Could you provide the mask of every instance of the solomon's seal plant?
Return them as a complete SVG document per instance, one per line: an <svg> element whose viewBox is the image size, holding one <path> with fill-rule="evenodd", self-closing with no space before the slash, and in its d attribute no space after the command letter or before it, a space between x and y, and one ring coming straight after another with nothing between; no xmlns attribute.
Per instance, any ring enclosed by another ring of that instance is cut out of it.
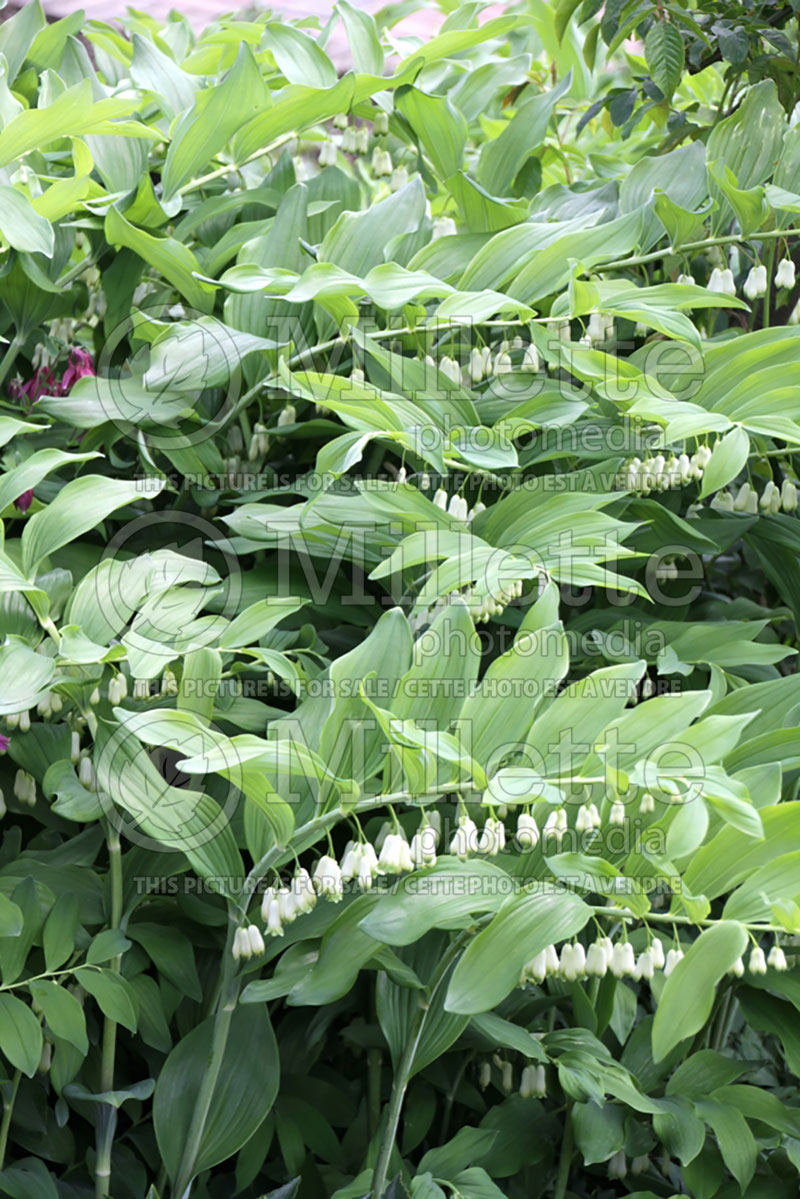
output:
<svg viewBox="0 0 800 1199"><path fill-rule="evenodd" d="M339 0L326 23L238 13L197 32L177 11L164 24L137 10L112 26L75 13L48 25L37 1L0 23L0 1194L16 1199L443 1199L794 1197L800 1171L800 911L798 462L800 435L798 28L793 6L623 3L427 4L431 36L417 36L405 5L370 10Z"/></svg>

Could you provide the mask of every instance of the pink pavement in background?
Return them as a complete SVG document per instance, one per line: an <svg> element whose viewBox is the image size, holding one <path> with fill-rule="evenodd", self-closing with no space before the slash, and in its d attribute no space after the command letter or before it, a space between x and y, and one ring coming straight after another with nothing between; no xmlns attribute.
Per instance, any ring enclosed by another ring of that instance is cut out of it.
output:
<svg viewBox="0 0 800 1199"><path fill-rule="evenodd" d="M216 0L140 0L132 6L160 20L166 20L169 11L175 9L187 17L198 33L222 14L236 11L236 6L229 6ZM275 4L264 6L265 11L271 11L278 17L297 19L310 16L319 18L320 24L325 24L333 8L333 0L302 0L298 3L278 0ZM426 41L436 33L444 18L442 13L429 6L404 19L392 31L394 36L413 36ZM127 5L125 0L84 0L82 6L87 19L112 21L125 15ZM339 70L346 70L350 65L349 47L340 21L328 42L327 50ZM63 17L75 11L77 6L74 0L43 0L44 12L51 19ZM481 23L493 16L501 15L507 5L501 3L488 8L478 17ZM360 3L356 0L356 6L368 11L375 11L383 6L384 0L368 0Z"/></svg>

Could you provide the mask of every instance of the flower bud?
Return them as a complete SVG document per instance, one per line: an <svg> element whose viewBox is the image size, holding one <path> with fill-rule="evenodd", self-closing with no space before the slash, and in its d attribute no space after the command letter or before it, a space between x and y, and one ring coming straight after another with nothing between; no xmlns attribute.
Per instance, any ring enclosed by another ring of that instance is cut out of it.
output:
<svg viewBox="0 0 800 1199"><path fill-rule="evenodd" d="M513 368L510 356L506 351L502 350L495 356L493 367L493 373L498 376L513 372Z"/></svg>
<svg viewBox="0 0 800 1199"><path fill-rule="evenodd" d="M461 495L455 495L449 500L448 510L448 514L460 521L466 521L468 514L468 508L466 500Z"/></svg>
<svg viewBox="0 0 800 1199"><path fill-rule="evenodd" d="M648 949L639 955L636 964L636 972L639 978L649 981L653 979L655 970L655 965L652 951Z"/></svg>
<svg viewBox="0 0 800 1199"><path fill-rule="evenodd" d="M403 165L393 168L389 184L390 188L393 192L399 190L407 185L409 180L408 169Z"/></svg>
<svg viewBox="0 0 800 1199"><path fill-rule="evenodd" d="M246 928L237 928L234 937L232 949L232 953L234 960L248 960L252 956L252 952Z"/></svg>
<svg viewBox="0 0 800 1199"><path fill-rule="evenodd" d="M749 498L752 492L749 482L745 482L741 486L738 491L734 500L734 511L739 512L745 512L748 505Z"/></svg>
<svg viewBox="0 0 800 1199"><path fill-rule="evenodd" d="M519 849L525 851L529 851L535 848L538 843L540 834L536 821L532 814L524 811L518 814L516 830L516 842Z"/></svg>
<svg viewBox="0 0 800 1199"><path fill-rule="evenodd" d="M796 484L791 480L787 478L783 482L781 489L781 506L785 512L796 511L798 506L798 497Z"/></svg>
<svg viewBox="0 0 800 1199"><path fill-rule="evenodd" d="M759 499L759 507L763 510L769 510L772 502L773 494L779 492L771 478L766 484L763 492Z"/></svg>
<svg viewBox="0 0 800 1199"><path fill-rule="evenodd" d="M627 1159L624 1150L619 1150L609 1159L607 1168L608 1178L623 1179L627 1176Z"/></svg>
<svg viewBox="0 0 800 1199"><path fill-rule="evenodd" d="M548 973L547 951L543 950L523 966L520 979L521 986L528 982L534 982L539 983L543 982Z"/></svg>
<svg viewBox="0 0 800 1199"><path fill-rule="evenodd" d="M506 1094L510 1094L513 1089L513 1067L511 1061L503 1061L501 1069L501 1085L503 1090Z"/></svg>
<svg viewBox="0 0 800 1199"><path fill-rule="evenodd" d="M632 945L628 942L618 942L614 947L610 968L615 977L620 978L627 976L633 977L636 969L635 957Z"/></svg>
<svg viewBox="0 0 800 1199"><path fill-rule="evenodd" d="M478 843L477 827L472 819L463 813L459 819L459 823L450 845L450 852L454 854L463 860L472 852L476 851Z"/></svg>
<svg viewBox="0 0 800 1199"><path fill-rule="evenodd" d="M440 372L457 384L461 383L461 373L459 365L455 359L446 355L441 358L438 368Z"/></svg>
<svg viewBox="0 0 800 1199"><path fill-rule="evenodd" d="M775 285L777 288L792 289L795 285L795 265L791 259L784 258L779 262L775 277Z"/></svg>
<svg viewBox="0 0 800 1199"><path fill-rule="evenodd" d="M663 971L665 977L669 977L672 972L684 956L682 949L670 948L666 955L666 959Z"/></svg>
<svg viewBox="0 0 800 1199"><path fill-rule="evenodd" d="M378 864L383 873L395 874L414 870L414 862L404 833L399 831L388 834L383 843Z"/></svg>
<svg viewBox="0 0 800 1199"><path fill-rule="evenodd" d="M364 155L368 152L369 144L369 131L364 125L355 131L355 151L357 154Z"/></svg>
<svg viewBox="0 0 800 1199"><path fill-rule="evenodd" d="M455 235L458 231L454 220L450 217L438 217L433 223L432 240L435 240L441 237Z"/></svg>
<svg viewBox="0 0 800 1199"><path fill-rule="evenodd" d="M389 127L389 115L385 110L379 109L373 115L373 130L376 135L384 135L388 133Z"/></svg>
<svg viewBox="0 0 800 1199"><path fill-rule="evenodd" d="M540 366L539 356L535 345L532 342L525 347L521 367L521 371L532 373L538 373Z"/></svg>
<svg viewBox="0 0 800 1199"><path fill-rule="evenodd" d="M479 1069L479 1086L481 1090L485 1090L489 1085L491 1081L491 1062L487 1059L482 1059Z"/></svg>
<svg viewBox="0 0 800 1199"><path fill-rule="evenodd" d="M446 512L448 504L448 497L447 493L443 488L439 488L435 493L432 500L433 504L442 510Z"/></svg>
<svg viewBox="0 0 800 1199"><path fill-rule="evenodd" d="M469 367L470 378L472 382L477 383L482 381L484 373L483 364L483 356L481 350L474 346L470 354Z"/></svg>
<svg viewBox="0 0 800 1199"><path fill-rule="evenodd" d="M244 931L248 941L250 951L252 955L257 956L262 955L265 951L265 944L261 933L256 925L249 925Z"/></svg>
<svg viewBox="0 0 800 1199"><path fill-rule="evenodd" d="M81 757L79 764L78 777L81 784L89 790L95 791L97 787L97 781L90 757Z"/></svg>
<svg viewBox="0 0 800 1199"><path fill-rule="evenodd" d="M338 113L333 118L333 122L334 127L340 130L344 130L348 128L349 122L349 115L344 113Z"/></svg>
<svg viewBox="0 0 800 1199"><path fill-rule="evenodd" d="M680 285L694 285L695 281L694 277L690 274L682 273L678 275L676 282Z"/></svg>
<svg viewBox="0 0 800 1199"><path fill-rule="evenodd" d="M331 165L335 165L337 160L337 154L336 147L331 141L326 141L320 146L318 157L318 162L320 167L325 167Z"/></svg>
<svg viewBox="0 0 800 1199"><path fill-rule="evenodd" d="M748 965L749 970L752 974L759 975L763 975L767 973L767 962L763 951L760 946L754 946L750 954Z"/></svg>
<svg viewBox="0 0 800 1199"><path fill-rule="evenodd" d="M715 267L712 271L708 283L708 289L712 291L716 291L729 296L735 296L736 290L732 272L729 268L720 269Z"/></svg>
<svg viewBox="0 0 800 1199"><path fill-rule="evenodd" d="M436 848L437 840L435 829L429 824L424 824L414 835L409 847L413 863L416 868L426 867L435 865L437 860Z"/></svg>
<svg viewBox="0 0 800 1199"><path fill-rule="evenodd" d="M652 955L654 968L658 970L664 969L665 961L665 957L663 944L659 938L654 938L650 945L650 950Z"/></svg>
<svg viewBox="0 0 800 1199"><path fill-rule="evenodd" d="M530 1098L536 1096L536 1066L532 1065L528 1065L523 1068L521 1074L519 1092L520 1097L524 1099Z"/></svg>
<svg viewBox="0 0 800 1199"><path fill-rule="evenodd" d="M608 961L606 953L603 946L600 942L596 941L589 946L586 958L586 974L590 976L599 977L604 977L608 969Z"/></svg>
<svg viewBox="0 0 800 1199"><path fill-rule="evenodd" d="M767 960L767 965L781 972L788 970L788 964L783 948L776 942L770 950Z"/></svg>
<svg viewBox="0 0 800 1199"><path fill-rule="evenodd" d="M727 972L733 977L740 978L744 976L745 972L745 965L742 957L738 957Z"/></svg>
<svg viewBox="0 0 800 1199"><path fill-rule="evenodd" d="M313 884L318 894L335 902L340 902L343 892L343 882L342 871L337 861L329 855L325 855L317 861L313 874Z"/></svg>
<svg viewBox="0 0 800 1199"><path fill-rule="evenodd" d="M505 846L505 827L502 821L493 817L488 817L480 834L477 847L479 852L495 857Z"/></svg>
<svg viewBox="0 0 800 1199"><path fill-rule="evenodd" d="M756 265L751 268L748 274L743 287L743 291L746 298L753 300L766 294L767 286L767 274L766 267L762 265Z"/></svg>
<svg viewBox="0 0 800 1199"><path fill-rule="evenodd" d="M710 507L716 511L723 512L734 512L734 500L732 495L727 489L716 493L710 502Z"/></svg>
<svg viewBox="0 0 800 1199"><path fill-rule="evenodd" d="M379 872L378 859L374 848L370 842L363 842L359 848L358 866L356 878L361 889L365 891L371 889L374 879Z"/></svg>
<svg viewBox="0 0 800 1199"><path fill-rule="evenodd" d="M306 869L299 867L296 872L291 883L291 888L294 898L295 908L298 914L304 914L312 910L316 903L316 894L311 877Z"/></svg>

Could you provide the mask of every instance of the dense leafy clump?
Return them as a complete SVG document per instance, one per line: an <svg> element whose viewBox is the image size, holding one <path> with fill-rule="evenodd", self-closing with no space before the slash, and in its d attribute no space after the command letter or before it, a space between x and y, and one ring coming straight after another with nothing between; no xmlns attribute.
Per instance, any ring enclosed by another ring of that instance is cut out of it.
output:
<svg viewBox="0 0 800 1199"><path fill-rule="evenodd" d="M797 477L800 429L798 28L793 6L529 0L497 15L443 1L428 41L406 32L407 4L368 13L340 0L329 25L226 16L199 34L177 13L164 25L135 10L117 27L71 15L47 26L37 0L0 24L0 443L0 780L3 815L0 849L0 1192L15 1199L290 1199L531 1199L537 1196L794 1197L799 1176L800 684L795 669L800 590Z"/></svg>

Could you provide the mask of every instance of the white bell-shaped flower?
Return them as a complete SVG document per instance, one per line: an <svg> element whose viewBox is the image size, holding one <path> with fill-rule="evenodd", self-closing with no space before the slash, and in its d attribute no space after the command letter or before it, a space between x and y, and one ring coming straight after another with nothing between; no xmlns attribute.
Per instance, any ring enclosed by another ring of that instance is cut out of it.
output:
<svg viewBox="0 0 800 1199"><path fill-rule="evenodd" d="M791 259L784 258L779 263L776 271L775 280L775 286L778 288L791 289L795 286L796 276L795 265Z"/></svg>

